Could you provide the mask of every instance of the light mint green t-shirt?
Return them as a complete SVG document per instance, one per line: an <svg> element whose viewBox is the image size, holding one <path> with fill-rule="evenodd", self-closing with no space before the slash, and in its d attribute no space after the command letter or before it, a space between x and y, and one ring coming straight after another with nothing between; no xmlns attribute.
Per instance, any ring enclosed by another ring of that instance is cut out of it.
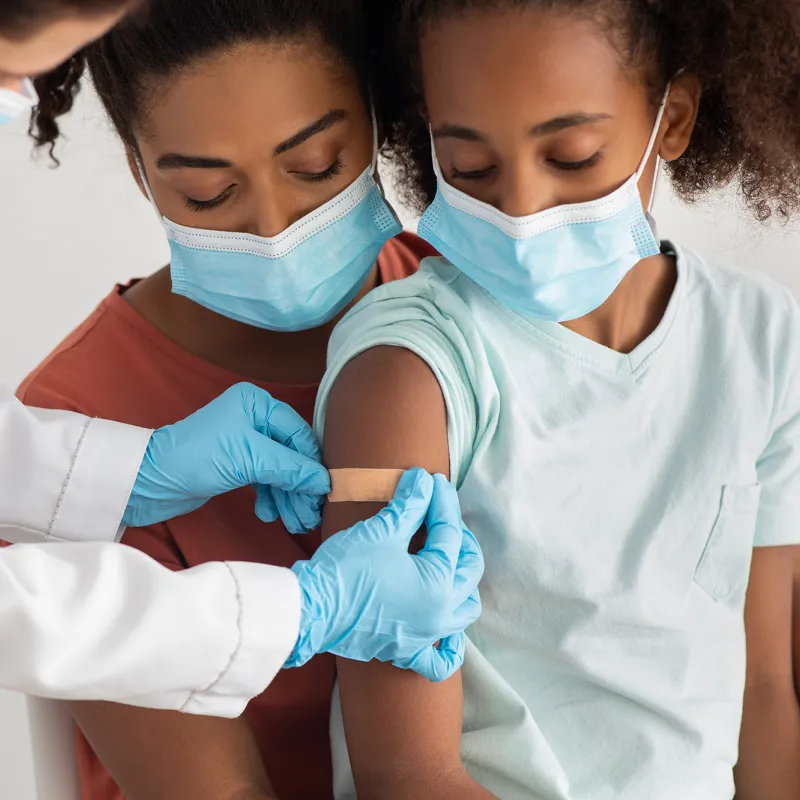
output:
<svg viewBox="0 0 800 800"><path fill-rule="evenodd" d="M340 370L357 354L377 345L397 345L414 351L433 368L446 399L452 480L457 484L465 521L481 542L486 558L482 618L472 629L463 673L465 702L462 757L471 775L504 800L731 800L745 677L744 601L753 547L800 544L800 312L790 293L763 278L733 274L677 249L678 283L658 329L628 356L612 351L559 325L521 317L506 308L443 259L428 260L418 275L377 289L348 314L334 332L316 414L316 432L323 434L327 397ZM333 733L338 798L353 792L336 708Z"/></svg>

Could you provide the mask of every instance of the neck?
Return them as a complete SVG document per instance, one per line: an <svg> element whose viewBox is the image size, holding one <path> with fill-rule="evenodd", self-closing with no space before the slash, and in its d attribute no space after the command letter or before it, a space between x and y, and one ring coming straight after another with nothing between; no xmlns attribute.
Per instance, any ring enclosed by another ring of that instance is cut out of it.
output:
<svg viewBox="0 0 800 800"><path fill-rule="evenodd" d="M227 318L172 292L171 281L168 267L131 288L125 295L125 300L165 335L185 350L213 364L250 380L282 384L314 384L320 381L325 371L328 341L335 325L344 313L378 284L379 272L376 264L352 304L336 318L325 325L310 330L288 333L265 330Z"/></svg>
<svg viewBox="0 0 800 800"><path fill-rule="evenodd" d="M674 259L664 254L641 260L626 276L608 300L593 312L579 319L561 324L569 329L591 340L621 353L629 353L653 333L663 317L675 286L677 275Z"/></svg>

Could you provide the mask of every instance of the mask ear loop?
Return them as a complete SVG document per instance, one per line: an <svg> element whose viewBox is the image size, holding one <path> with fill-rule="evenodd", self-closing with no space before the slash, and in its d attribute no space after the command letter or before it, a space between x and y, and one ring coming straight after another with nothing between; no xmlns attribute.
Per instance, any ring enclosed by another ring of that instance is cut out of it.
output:
<svg viewBox="0 0 800 800"><path fill-rule="evenodd" d="M377 164L379 152L378 125L376 112L374 103L371 101L371 117L373 132L373 152L370 173L371 177L375 177L377 170Z"/></svg>

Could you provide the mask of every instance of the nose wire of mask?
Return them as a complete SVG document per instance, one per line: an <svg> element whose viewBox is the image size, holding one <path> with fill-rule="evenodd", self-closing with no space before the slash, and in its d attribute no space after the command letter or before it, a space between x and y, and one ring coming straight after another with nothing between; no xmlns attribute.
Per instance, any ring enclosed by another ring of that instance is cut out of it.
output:
<svg viewBox="0 0 800 800"><path fill-rule="evenodd" d="M386 242L403 230L398 218L386 201L375 178L378 152L377 122L372 109L373 150L370 164L355 181L335 197L273 237L234 232L206 230L179 225L158 214L170 244L172 291L229 318L264 329L287 332L311 329L331 321L357 296ZM158 209L138 154L137 166L154 209Z"/></svg>
<svg viewBox="0 0 800 800"><path fill-rule="evenodd" d="M436 154L435 141L431 135L432 160L438 186L436 198L420 220L418 231L420 235L470 278L506 306L521 315L553 322L574 320L594 311L608 299L628 272L641 260L659 253L660 247L649 212L655 195L655 181L647 211L643 206L638 183L649 161L659 134L670 91L671 83L666 90L644 154L635 173L619 188L605 197L587 202L558 206L523 217L513 217L486 203L473 198L449 184L444 177Z"/></svg>
<svg viewBox="0 0 800 800"><path fill-rule="evenodd" d="M20 117L29 112L38 104L39 99L31 80L26 78L21 81L19 92L6 88L0 88L0 125Z"/></svg>

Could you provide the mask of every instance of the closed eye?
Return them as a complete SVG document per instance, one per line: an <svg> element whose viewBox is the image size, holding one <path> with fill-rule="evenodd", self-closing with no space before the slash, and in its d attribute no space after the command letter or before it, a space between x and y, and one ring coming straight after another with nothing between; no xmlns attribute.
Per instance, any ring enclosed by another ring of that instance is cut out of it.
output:
<svg viewBox="0 0 800 800"><path fill-rule="evenodd" d="M340 157L337 157L335 161L326 169L317 173L313 173L295 172L295 174L303 180L314 183L321 182L329 180L338 175L342 172L344 165Z"/></svg>
<svg viewBox="0 0 800 800"><path fill-rule="evenodd" d="M454 167L451 168L451 179L458 180L473 180L471 181L481 180L490 177L496 170L495 165L481 170L462 171Z"/></svg>
<svg viewBox="0 0 800 800"><path fill-rule="evenodd" d="M233 193L236 185L232 185L217 196L209 200L196 200L187 196L185 198L185 204L191 211L205 211L214 209L223 204Z"/></svg>
<svg viewBox="0 0 800 800"><path fill-rule="evenodd" d="M602 152L599 151L590 157L584 160L571 162L569 161L561 161L554 159L548 159L548 163L556 169L564 171L578 171L587 169L596 165L602 157Z"/></svg>

